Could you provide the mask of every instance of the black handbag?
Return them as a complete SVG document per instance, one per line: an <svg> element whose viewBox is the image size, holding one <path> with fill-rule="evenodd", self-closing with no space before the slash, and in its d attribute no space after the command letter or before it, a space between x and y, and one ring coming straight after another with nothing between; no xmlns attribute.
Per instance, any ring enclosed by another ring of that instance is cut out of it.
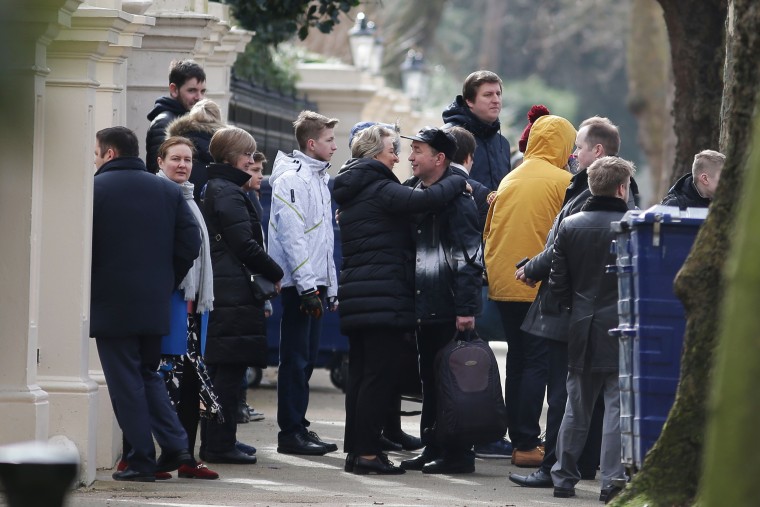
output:
<svg viewBox="0 0 760 507"><path fill-rule="evenodd" d="M240 265L248 286L255 301L260 304L264 304L265 301L270 300L277 296L276 288L274 283L261 274L254 273L241 261ZM219 233L214 238L217 242L221 242L226 250L233 258L237 258Z"/></svg>
<svg viewBox="0 0 760 507"><path fill-rule="evenodd" d="M250 290L255 300L260 303L270 300L277 296L276 288L274 283L261 274L252 273L245 264L241 264Z"/></svg>

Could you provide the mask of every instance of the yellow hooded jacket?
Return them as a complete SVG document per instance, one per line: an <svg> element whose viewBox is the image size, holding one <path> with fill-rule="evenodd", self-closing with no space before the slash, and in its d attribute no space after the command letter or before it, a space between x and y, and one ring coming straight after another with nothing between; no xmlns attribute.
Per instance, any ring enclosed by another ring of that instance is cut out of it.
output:
<svg viewBox="0 0 760 507"><path fill-rule="evenodd" d="M489 298L498 301L521 302L533 302L538 288L532 288L515 279L515 264L526 257L531 258L543 250L548 233L561 207L571 174L564 169L574 148L576 131L569 121L559 116L547 115L536 120L531 129L523 163L508 174L500 183L495 200L491 203L484 231L485 251L485 262L489 283Z"/></svg>

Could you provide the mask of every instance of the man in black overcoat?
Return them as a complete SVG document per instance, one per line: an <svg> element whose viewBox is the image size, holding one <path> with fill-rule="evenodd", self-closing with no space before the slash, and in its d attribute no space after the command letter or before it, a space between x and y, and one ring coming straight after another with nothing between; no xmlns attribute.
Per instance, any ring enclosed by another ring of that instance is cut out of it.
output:
<svg viewBox="0 0 760 507"><path fill-rule="evenodd" d="M178 185L149 173L138 155L138 142L133 132L125 127L113 127L99 131L96 136L93 217L90 334L94 337L117 421L133 449L127 458L130 467L112 475L115 480L153 482L155 473L175 470L183 463L194 463L187 450L187 437L170 402L164 383L157 371L160 359L161 337L169 332L171 294L186 274L199 253L201 242L200 231ZM160 458L155 457L154 436L163 451Z"/></svg>

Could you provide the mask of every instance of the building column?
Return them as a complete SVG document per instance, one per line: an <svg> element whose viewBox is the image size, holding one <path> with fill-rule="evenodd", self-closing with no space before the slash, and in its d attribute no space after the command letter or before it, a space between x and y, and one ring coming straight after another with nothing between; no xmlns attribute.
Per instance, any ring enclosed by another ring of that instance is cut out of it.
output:
<svg viewBox="0 0 760 507"><path fill-rule="evenodd" d="M80 484L90 484L95 480L99 385L89 377L89 327L94 139L95 131L95 108L99 83L97 79L97 63L102 61L111 46L120 44L120 35L133 20L133 16L123 11L82 5L71 17L71 27L62 29L48 49L49 74L46 84L44 163L40 286L39 355L38 383L49 395L51 435L64 435L74 442L80 453Z"/></svg>
<svg viewBox="0 0 760 507"><path fill-rule="evenodd" d="M155 0L145 14L155 18L155 26L148 31L143 38L141 49L134 49L128 61L127 82L127 108L126 125L136 133L141 147L141 154L145 156L145 141L149 123L146 116L152 109L157 98L163 96L168 96L168 78L170 61L178 59L195 58L202 48L205 40L209 39L212 27L218 21L214 17L204 13L192 12L191 9L199 7L189 0ZM205 62L199 60L202 66Z"/></svg>
<svg viewBox="0 0 760 507"><path fill-rule="evenodd" d="M213 28L209 43L205 44L202 49L208 52L205 56L197 56L205 62L204 69L207 76L207 92L206 97L218 104L221 110L223 119L226 123L231 95L230 89L231 83L231 68L237 58L238 54L243 52L254 33L235 27L231 27L230 6L214 2L208 4L208 13L219 20Z"/></svg>
<svg viewBox="0 0 760 507"><path fill-rule="evenodd" d="M38 320L40 313L40 262L43 198L43 176L45 133L45 78L48 73L46 57L47 46L56 35L62 24L67 25L81 0L28 0L2 12L0 19L0 57L3 67L0 77L0 106L9 120L0 127L0 152L4 154L0 175L0 259L0 342L3 346L0 365L0 444L48 438L49 411L48 396L37 384Z"/></svg>

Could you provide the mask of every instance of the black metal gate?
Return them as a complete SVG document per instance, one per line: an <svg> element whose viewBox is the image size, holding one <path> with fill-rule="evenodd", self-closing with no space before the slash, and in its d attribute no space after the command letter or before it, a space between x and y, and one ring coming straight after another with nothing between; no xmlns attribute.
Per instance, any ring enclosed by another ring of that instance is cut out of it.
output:
<svg viewBox="0 0 760 507"><path fill-rule="evenodd" d="M253 83L237 78L233 75L231 81L231 98L229 108L228 121L236 126L246 130L253 135L257 143L258 150L264 153L269 161L265 170L265 174L270 174L273 161L278 150L288 153L297 148L293 127L293 122L301 111L306 109L317 111L316 104L308 101L306 97L301 98L291 95L287 95L258 86Z"/></svg>

